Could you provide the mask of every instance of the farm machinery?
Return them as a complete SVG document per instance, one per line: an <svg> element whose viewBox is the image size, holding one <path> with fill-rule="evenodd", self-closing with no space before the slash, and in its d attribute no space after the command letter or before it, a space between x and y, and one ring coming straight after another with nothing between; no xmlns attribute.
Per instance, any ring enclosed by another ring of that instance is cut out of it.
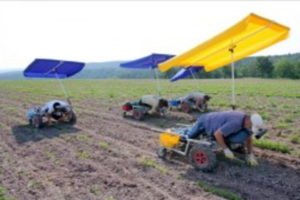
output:
<svg viewBox="0 0 300 200"><path fill-rule="evenodd" d="M56 120L56 122L63 122L73 125L76 123L77 119L76 114L73 112L72 107L71 105L64 106L54 105L55 109L54 112L51 113L51 118ZM26 111L28 112L26 113L29 125L32 125L37 128L42 128L44 124L43 122L44 120L43 119L47 117L47 112L44 108L40 106L37 106Z"/></svg>
<svg viewBox="0 0 300 200"><path fill-rule="evenodd" d="M169 101L170 108L169 108L171 111L175 109L177 110L181 110L186 113L189 113L193 111L194 110L205 111L208 109L208 105L207 103L211 97L207 95L206 94L202 102L200 103L192 99L184 100L184 97L176 98L178 99L173 99ZM197 102L199 105L200 110L198 109L197 108Z"/></svg>
<svg viewBox="0 0 300 200"><path fill-rule="evenodd" d="M142 120L144 119L146 115L150 114L149 111L153 108L147 104L145 104L140 101L134 101L132 102L125 102L122 106L123 113L123 117L126 117L128 113L131 113L134 119L138 120ZM167 106L159 106L158 114L161 116L165 116L167 112Z"/></svg>
<svg viewBox="0 0 300 200"><path fill-rule="evenodd" d="M68 103L63 102L59 101L50 101L51 105L51 112L53 107L53 112L47 113L49 108L37 106L28 110L27 110L26 114L29 124L33 125L37 128L41 128L43 125L43 118L47 117L56 120L56 122L61 121L66 122L73 125L77 122L77 118L73 110L73 106L61 80L72 76L76 74L82 70L85 65L86 64L81 62L65 61L49 59L35 59L23 72L24 76L28 78L44 78L49 79L47 78L53 79L51 78L57 79L64 94L66 98Z"/></svg>
<svg viewBox="0 0 300 200"><path fill-rule="evenodd" d="M197 170L205 172L209 172L213 170L217 165L217 158L216 153L220 148L215 139L214 136L206 134L204 130L202 130L200 136L195 139L189 139L185 134L190 130L192 126L185 126L183 127L171 128L160 134L160 145L157 151L158 158L166 159L170 154L175 153L179 155L183 156L187 158L189 163ZM244 143L239 142L241 137L236 135L232 134L234 135L224 139L227 145L233 152L242 154L246 154L246 149ZM260 139L267 131L267 129L261 129L259 133L255 135L255 139Z"/></svg>

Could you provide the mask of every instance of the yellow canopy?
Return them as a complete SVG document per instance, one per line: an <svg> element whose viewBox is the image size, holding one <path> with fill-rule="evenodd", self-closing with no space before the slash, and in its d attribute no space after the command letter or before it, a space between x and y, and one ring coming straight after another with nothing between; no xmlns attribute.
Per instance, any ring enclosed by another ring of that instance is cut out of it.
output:
<svg viewBox="0 0 300 200"><path fill-rule="evenodd" d="M273 21L259 16L252 13L240 22L230 28L222 33L184 53L171 59L159 64L159 68L162 72L166 71L175 66L181 66L185 67L192 66L204 66L205 71L209 72L226 65L230 63L241 59L285 39L289 36L289 28ZM234 60L232 60L230 49L234 50Z"/></svg>

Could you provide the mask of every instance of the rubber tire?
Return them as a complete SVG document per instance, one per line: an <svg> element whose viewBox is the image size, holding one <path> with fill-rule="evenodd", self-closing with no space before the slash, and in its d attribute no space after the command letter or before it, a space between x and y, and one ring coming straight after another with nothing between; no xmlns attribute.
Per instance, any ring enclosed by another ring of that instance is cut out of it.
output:
<svg viewBox="0 0 300 200"><path fill-rule="evenodd" d="M138 109L134 109L133 111L133 115L134 119L138 120L142 120L144 118L144 114L142 110Z"/></svg>
<svg viewBox="0 0 300 200"><path fill-rule="evenodd" d="M181 104L181 108L183 112L188 113L192 112L191 111L191 107L192 108L190 104L185 102Z"/></svg>
<svg viewBox="0 0 300 200"><path fill-rule="evenodd" d="M165 159L167 155L167 149L163 147L159 147L159 148L156 153L157 153L157 156L162 159Z"/></svg>
<svg viewBox="0 0 300 200"><path fill-rule="evenodd" d="M71 125L75 125L77 121L77 117L75 113L72 111L70 111L68 123Z"/></svg>
<svg viewBox="0 0 300 200"><path fill-rule="evenodd" d="M32 125L36 128L39 129L43 127L43 121L41 116L37 115L35 116L34 117L32 121Z"/></svg>
<svg viewBox="0 0 300 200"><path fill-rule="evenodd" d="M205 172L209 172L213 170L217 165L217 159L215 154L207 145L199 144L194 146L193 146L189 152L188 157L189 163L193 165L197 171L198 170ZM205 164L201 164L194 159L195 154L200 152L204 156L206 160Z"/></svg>

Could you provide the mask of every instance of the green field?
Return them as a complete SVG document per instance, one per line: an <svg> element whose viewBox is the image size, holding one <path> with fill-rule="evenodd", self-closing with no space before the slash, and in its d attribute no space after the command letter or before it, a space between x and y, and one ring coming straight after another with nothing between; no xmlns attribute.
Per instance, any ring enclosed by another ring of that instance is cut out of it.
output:
<svg viewBox="0 0 300 200"><path fill-rule="evenodd" d="M289 150L284 152L289 152L299 156L300 130L299 122L300 118L300 80L248 79L237 79L235 83L236 99L236 104L239 110L246 111L250 113L257 112L261 114L265 121L266 126L270 129L268 134L265 136L266 144L270 140L277 141L288 145ZM65 80L64 83L66 90L76 104L76 101L88 100L109 102L119 106L125 101L130 100L135 100L146 94L156 94L156 84L155 80ZM162 96L169 99L175 98L193 91L197 91L197 86L204 93L211 95L213 97L209 104L211 110L225 110L230 109L231 101L231 79L207 79L205 80L184 80L173 83L166 80L160 80ZM40 104L44 103L43 99L65 98L57 81L53 80L48 81L42 80L24 80L20 81L0 81L1 91L8 91L11 99L14 95L17 100L22 93L27 95L22 101L25 106L38 96L41 97ZM11 112L17 112L12 107ZM259 146L263 147L265 145L260 143ZM271 146L269 149L277 149Z"/></svg>
<svg viewBox="0 0 300 200"><path fill-rule="evenodd" d="M124 199L124 195L138 195L142 200L144 194L152 193L149 199L155 199L162 196L167 197L176 193L175 199L183 199L186 195L185 189L186 185L199 195L208 195L204 192L230 199L253 199L260 195L265 195L271 192L283 199L291 198L297 193L294 189L298 187L298 180L292 178L297 176L294 167L299 165L300 151L300 80L248 79L236 79L236 101L237 108L250 114L256 112L261 114L269 131L261 140L254 140L259 164L258 168L242 167L219 159L219 167L214 174L200 173L188 170L185 163L166 163L157 158L155 152L159 145L159 132L154 132L155 128L168 128L178 123L189 123L188 118L198 116L198 113L186 114L179 111L170 112L166 118L150 118L142 122L122 117L121 105L125 101L138 100L143 94L156 94L156 80L65 80L64 85L72 100L78 121L74 128L61 126L56 126L37 130L26 126L27 122L25 115L26 110L36 105L42 105L49 100L65 98L59 84L56 80L36 80L30 79L20 81L0 81L0 137L0 174L4 177L0 185L0 189L5 188L6 192L2 192L3 199L14 197L22 199L23 194L28 199L39 199L46 196L51 199L68 198L74 198L81 194L81 199L98 199L98 195L108 198ZM231 79L207 79L198 81L190 80L184 80L173 83L161 79L162 97L169 99L175 98L197 90L197 85L202 92L213 96L209 103L209 111L231 109ZM138 185L133 187L129 194L123 182L123 176L129 182ZM257 188L258 186L263 188L254 195L249 188ZM91 174L81 170L93 171L100 176L96 178ZM262 174L276 174L276 176L265 176L266 180L261 180ZM243 186L249 178L253 181L247 187ZM277 180L284 180L279 191ZM225 182L229 179L233 181L230 186ZM67 185L71 182L80 184L75 186ZM107 182L117 187L106 187ZM235 179L235 173L240 175L240 179ZM282 190L290 190L285 194L281 193ZM229 173L222 173L229 168ZM66 176L66 165L69 170ZM171 185L176 182L177 188ZM51 194L54 189L57 194ZM55 185L61 183L60 188ZM149 189L149 183L153 188Z"/></svg>

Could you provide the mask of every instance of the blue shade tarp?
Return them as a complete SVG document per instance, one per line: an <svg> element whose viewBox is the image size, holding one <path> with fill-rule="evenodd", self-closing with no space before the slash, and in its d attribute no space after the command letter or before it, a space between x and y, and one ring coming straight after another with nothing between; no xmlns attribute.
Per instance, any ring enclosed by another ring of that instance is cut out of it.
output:
<svg viewBox="0 0 300 200"><path fill-rule="evenodd" d="M66 61L47 59L35 59L24 71L23 73L25 77L36 78L66 78L74 75L83 69L85 63L80 62Z"/></svg>
<svg viewBox="0 0 300 200"><path fill-rule="evenodd" d="M184 68L179 71L172 77L170 81L173 82L186 77L189 76L190 76L198 72L204 68L202 67L197 67L199 66L195 67Z"/></svg>
<svg viewBox="0 0 300 200"><path fill-rule="evenodd" d="M122 63L121 62L120 67L129 68L149 69L149 68L153 69L158 67L158 64L167 60L175 56L176 55L162 54L157 54L155 53L148 56L135 60L127 62Z"/></svg>

